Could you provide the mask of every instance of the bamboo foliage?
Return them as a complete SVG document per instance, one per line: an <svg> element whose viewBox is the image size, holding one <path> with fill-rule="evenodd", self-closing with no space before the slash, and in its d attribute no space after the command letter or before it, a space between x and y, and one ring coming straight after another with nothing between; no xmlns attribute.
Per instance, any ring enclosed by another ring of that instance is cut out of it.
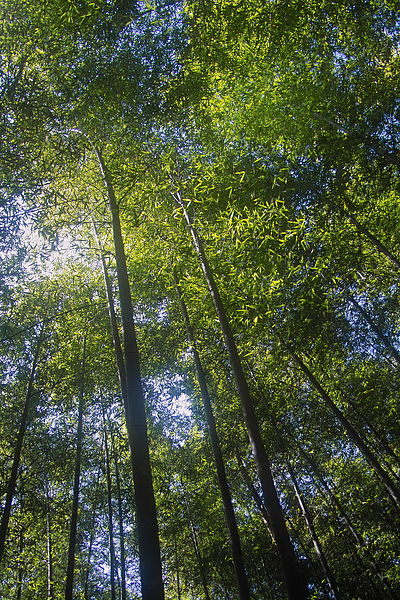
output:
<svg viewBox="0 0 400 600"><path fill-rule="evenodd" d="M368 3L249 1L129 3L1 0L0 125L0 337L0 394L1 594L8 598L107 597L183 600L198 598L340 598L348 600L399 598L399 423L398 419L399 297L399 52L400 29L396 2L376 0ZM206 404L207 420L200 400L206 391L213 405ZM214 456L224 459L214 471ZM171 266L178 275L178 296Z"/></svg>

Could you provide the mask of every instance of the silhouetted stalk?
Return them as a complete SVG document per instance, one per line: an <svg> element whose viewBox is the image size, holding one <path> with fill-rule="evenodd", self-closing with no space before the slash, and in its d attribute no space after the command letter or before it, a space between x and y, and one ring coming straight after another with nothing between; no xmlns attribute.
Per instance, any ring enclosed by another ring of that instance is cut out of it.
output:
<svg viewBox="0 0 400 600"><path fill-rule="evenodd" d="M302 455L309 464L316 479L319 484L327 494L330 501L343 519L354 540L359 552L364 556L369 563L373 571L384 586L392 600L398 600L398 596L394 592L386 578L382 574L377 564L367 546L363 537L358 531L354 525L342 504L336 495L331 489L311 456L300 447L300 451ZM375 591L378 592L373 580L369 577L370 582ZM362 557L358 557L358 561L363 565ZM362 570L366 571L365 566Z"/></svg>
<svg viewBox="0 0 400 600"><path fill-rule="evenodd" d="M196 532L191 515L189 505L187 501L185 496L183 494L183 497L187 512L188 516L191 537L196 558L198 565L201 580L204 593L206 600L211 600L209 593L204 570L203 563L199 546Z"/></svg>
<svg viewBox="0 0 400 600"><path fill-rule="evenodd" d="M42 322L36 346L36 349L31 369L25 401L15 448L13 462L10 477L8 483L5 502L0 529L0 562L1 562L4 552L9 520L11 511L11 507L15 492L19 466L22 449L23 441L26 429L27 419L33 394L35 374L37 368L40 350L44 332L45 322Z"/></svg>
<svg viewBox="0 0 400 600"><path fill-rule="evenodd" d="M400 508L400 492L396 487L386 472L378 462L373 454L360 437L355 430L318 381L301 359L288 344L284 344L290 354L312 384L319 393L340 423L359 449L364 457L374 470L386 488L390 497L396 505Z"/></svg>
<svg viewBox="0 0 400 600"><path fill-rule="evenodd" d="M19 533L18 540L18 564L17 583L17 587L16 600L21 600L22 594L23 573L24 573L22 553L23 552L24 542L23 530L21 526Z"/></svg>
<svg viewBox="0 0 400 600"><path fill-rule="evenodd" d="M46 519L47 541L47 596L48 600L54 600L53 570L53 548L52 537L50 509L50 498L48 492L46 492Z"/></svg>
<svg viewBox="0 0 400 600"><path fill-rule="evenodd" d="M267 567L268 567L266 559L264 555L262 555L261 558L262 563L265 576L262 580L263 581L265 580L267 583L268 592L269 600L275 600L275 597L272 588L270 580L271 576L269 572Z"/></svg>
<svg viewBox="0 0 400 600"><path fill-rule="evenodd" d="M117 363L118 374L125 411L127 406L126 371L122 348L114 305L114 301L111 283L103 253L100 254L107 297L114 349ZM120 548L121 582L121 600L126 600L126 573L125 552L123 522L122 500L121 496L118 462L114 447L113 437L112 435L113 454L116 473L116 479L118 502L118 512ZM101 250L96 230L94 228L100 252Z"/></svg>
<svg viewBox="0 0 400 600"><path fill-rule="evenodd" d="M96 510L95 500L92 503L92 516L90 528L90 534L88 550L87 561L87 565L85 570L84 587L84 599L89 600L88 588L89 586L89 578L91 562L92 552L95 534ZM95 486L94 485L95 492L98 490L101 470L99 469L97 475ZM96 499L96 493L95 494Z"/></svg>
<svg viewBox="0 0 400 600"><path fill-rule="evenodd" d="M177 549L176 536L174 536L174 542L175 562L176 583L177 590L177 594L178 600L181 600L180 579L179 570L179 562L178 553Z"/></svg>
<svg viewBox="0 0 400 600"><path fill-rule="evenodd" d="M127 383L126 378L126 372L124 359L115 309L114 300L111 282L108 270L95 225L93 222L93 227L99 251L107 299L113 343L117 366L119 381L124 404L126 408L127 395L127 391L126 387Z"/></svg>
<svg viewBox="0 0 400 600"><path fill-rule="evenodd" d="M251 495L254 501L261 516L262 520L268 531L270 535L273 542L275 543L275 541L271 531L271 528L269 522L268 514L258 493L243 463L241 458L237 452L235 454L241 476Z"/></svg>
<svg viewBox="0 0 400 600"><path fill-rule="evenodd" d="M119 536L120 546L120 556L121 578L121 600L126 600L126 574L125 551L124 531L123 524L123 515L122 500L120 484L120 479L117 455L114 448L113 449L114 463L115 467L117 491L118 507Z"/></svg>
<svg viewBox="0 0 400 600"><path fill-rule="evenodd" d="M104 412L104 408L102 405L103 421L103 425L105 448L106 477L107 481L107 495L108 517L109 544L110 560L110 578L111 600L116 600L115 579L115 572L116 568L114 540L113 535L113 521L112 498L112 487L111 480L110 461L107 436L106 424Z"/></svg>
<svg viewBox="0 0 400 600"><path fill-rule="evenodd" d="M295 538L301 549L303 554L306 558L307 562L311 569L315 580L318 584L323 592L324 596L327 600L331 600L325 585L321 578L313 561L311 557L308 549L305 544L299 531L294 524L291 518L287 516L287 519L290 529L293 533Z"/></svg>
<svg viewBox="0 0 400 600"><path fill-rule="evenodd" d="M290 600L303 600L309 596L301 574L287 529L273 479L269 462L254 409L253 402L228 318L200 238L190 219L179 192L175 192L173 196L178 205L182 208L192 239L194 247L198 255L203 273L205 277L222 330L241 405L248 434L263 492L264 504L267 510L271 529L273 533L281 563L287 589Z"/></svg>
<svg viewBox="0 0 400 600"><path fill-rule="evenodd" d="M127 396L125 410L125 415L131 454L131 460L135 491L136 509L136 523L138 536L142 600L164 600L164 593L157 519L150 462L144 398L140 374L140 363L133 318L133 311L124 246L119 215L119 209L111 179L99 149L94 148L106 188L112 220L112 226L115 251L123 336L127 387Z"/></svg>
<svg viewBox="0 0 400 600"><path fill-rule="evenodd" d="M366 236L366 237L377 250L387 258L399 269L400 267L400 263L398 259L367 229L352 215L347 211L331 200L327 200L328 204L332 206L336 210L339 212L353 224L359 232Z"/></svg>
<svg viewBox="0 0 400 600"><path fill-rule="evenodd" d="M187 310L177 278L174 272L173 276L188 339L192 347L196 373L200 388L208 427L211 445L216 466L218 483L224 510L225 518L228 530L232 557L234 565L236 580L241 600L250 600L250 594L244 564L238 529L225 469L223 458L212 408L205 377L199 354L196 345Z"/></svg>
<svg viewBox="0 0 400 600"><path fill-rule="evenodd" d="M91 527L90 532L89 545L88 550L87 565L85 570L84 589L84 599L89 600L88 590L89 584L89 578L91 562L92 552L94 540L94 532L96 512L95 508L93 507Z"/></svg>
<svg viewBox="0 0 400 600"><path fill-rule="evenodd" d="M332 596L337 600L340 600L341 596L334 576L328 564L320 542L315 530L312 517L307 504L301 493L299 485L290 461L287 456L287 451L285 441L281 435L274 415L270 412L269 416L273 427L285 462L298 504L310 535L311 540L321 568L324 575ZM261 390L259 389L260 396L264 397Z"/></svg>
<svg viewBox="0 0 400 600"><path fill-rule="evenodd" d="M400 483L400 476L393 471L392 467L385 456L381 453L383 449L396 463L399 468L400 466L400 462L399 457L395 454L393 450L383 438L368 418L363 414L359 408L353 401L348 398L346 398L347 403L354 411L358 418L362 419L367 426L371 431L376 439L376 443L374 445L379 456L390 472L395 479ZM371 442L372 445L372 439Z"/></svg>
<svg viewBox="0 0 400 600"><path fill-rule="evenodd" d="M311 515L307 505L300 491L298 483L291 465L288 459L285 460L286 464L299 506L302 514L305 521L316 553L319 561L332 595L336 600L340 600L341 596L337 586L337 584L328 564L320 542L316 533Z"/></svg>
<svg viewBox="0 0 400 600"><path fill-rule="evenodd" d="M81 463L83 428L83 414L84 400L85 378L86 342L86 336L84 336L81 366L80 381L80 393L78 411L78 416L77 439L75 465L73 496L73 502L71 518L68 555L68 561L65 594L65 600L73 600L73 591L74 569L78 513L79 493Z"/></svg>

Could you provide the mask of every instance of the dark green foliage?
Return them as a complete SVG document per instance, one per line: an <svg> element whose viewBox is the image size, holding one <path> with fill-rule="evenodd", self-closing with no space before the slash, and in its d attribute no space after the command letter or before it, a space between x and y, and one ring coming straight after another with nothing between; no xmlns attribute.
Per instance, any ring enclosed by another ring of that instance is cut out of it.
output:
<svg viewBox="0 0 400 600"><path fill-rule="evenodd" d="M92 146L100 151L113 184L121 222L139 351L161 544L165 595L168 600L238 597L200 395L171 274L176 268L210 391L253 600L287 598L278 557L259 499L262 495L222 334L183 216L185 206L201 238L240 354L292 544L312 599L330 595L287 470L288 459L343 600L394 600L399 597L399 509L321 391L326 393L398 488L400 484L398 404L399 316L399 14L396 2L260 1L151 2L2 0L0 43L0 305L1 354L0 483L2 509L37 338L42 322L46 321L42 352L37 368L0 575L0 595L9 598L62 598L64 594L73 480L82 335L87 332L87 355L81 482L74 578L76 598L102 599L110 598L106 484L101 406L104 402L110 445L112 508L118 514L114 451L120 470L128 600L140 596L138 540L134 522L135 504L122 402L98 252L100 246L116 294L116 272L105 186ZM118 594L120 530L115 526ZM50 592L48 575L49 561L54 575Z"/></svg>

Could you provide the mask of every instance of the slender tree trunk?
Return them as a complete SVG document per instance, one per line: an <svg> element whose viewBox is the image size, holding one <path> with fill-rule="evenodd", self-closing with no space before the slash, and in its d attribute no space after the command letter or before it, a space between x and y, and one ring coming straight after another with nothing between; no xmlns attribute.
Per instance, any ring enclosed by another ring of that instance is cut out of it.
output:
<svg viewBox="0 0 400 600"><path fill-rule="evenodd" d="M84 589L84 599L89 600L89 580L90 568L92 553L94 538L95 513L95 508L93 508L92 520L89 543L88 552L87 565L85 570Z"/></svg>
<svg viewBox="0 0 400 600"><path fill-rule="evenodd" d="M330 501L338 510L339 514L343 517L346 524L350 532L358 545L363 545L364 543L362 538L353 526L345 510L340 502L325 480L313 458L300 447L299 448L301 453L312 470L312 478L316 485L327 493ZM316 477L317 482L314 481Z"/></svg>
<svg viewBox="0 0 400 600"><path fill-rule="evenodd" d="M357 446L364 457L376 473L386 488L391 498L398 508L400 508L400 492L394 484L386 472L377 461L374 455L359 436L355 430L318 381L301 359L286 342L285 346L295 361L324 400L327 405L332 411L335 416L339 421L349 436Z"/></svg>
<svg viewBox="0 0 400 600"><path fill-rule="evenodd" d="M385 588L392 600L398 600L398 596L394 592L389 583L380 571L379 567L373 557L366 544L364 539L353 524L347 512L334 492L332 491L322 475L315 462L301 447L300 449L301 453L311 468L313 473L321 487L327 494L331 503L332 503L344 521L355 542L361 555L364 556L369 563L372 570ZM369 578L371 584L376 593L377 589L373 581ZM361 557L357 558L363 564ZM365 567L363 570L366 571Z"/></svg>
<svg viewBox="0 0 400 600"><path fill-rule="evenodd" d="M387 579L381 574L380 570L371 553L367 547L363 538L354 526L350 518L338 498L330 488L328 484L325 480L313 458L300 446L298 446L300 453L311 468L313 481L324 496L324 490L328 495L330 502L334 505L346 524L347 527L353 537L359 552L367 559L373 571L386 589L389 595L392 600L398 600L398 596L393 591ZM276 422L272 415L270 415L275 430L279 438L282 451L285 452L283 442ZM365 572L369 571L364 566L361 556L356 553L357 564L362 566L362 571ZM379 596L379 592L372 578L367 574L369 582L375 593ZM261 389L260 394L262 395Z"/></svg>
<svg viewBox="0 0 400 600"><path fill-rule="evenodd" d="M188 227L192 237L194 247L199 257L201 266L207 283L222 330L237 388L247 429L249 439L256 464L263 492L265 506L267 510L271 527L277 547L290 600L302 600L309 596L301 574L288 533L274 483L269 462L255 413L253 403L231 328L215 281L199 236L192 224L179 193L175 193L174 197L177 203L182 207Z"/></svg>
<svg viewBox="0 0 400 600"><path fill-rule="evenodd" d="M344 209L331 200L327 200L328 204L330 205L348 219L361 233L367 237L367 238L376 249L387 258L399 269L400 267L400 263L398 259L367 229L360 223L358 222L356 218Z"/></svg>
<svg viewBox="0 0 400 600"><path fill-rule="evenodd" d="M47 596L48 600L54 600L53 570L53 551L52 536L50 507L50 498L48 492L46 492L46 519L47 541Z"/></svg>
<svg viewBox="0 0 400 600"><path fill-rule="evenodd" d="M126 412L127 404L126 372L124 359L115 310L111 283L106 263L103 254L101 254L101 260L104 279L107 296L110 320L114 347L117 365L119 379L124 406ZM118 502L119 528L120 546L121 580L121 600L126 600L126 574L125 551L123 524L123 515L118 462L114 446L113 435L112 438L113 454L116 473L116 479ZM99 241L98 242L100 252L101 251ZM98 239L97 233L95 229L97 240Z"/></svg>
<svg viewBox="0 0 400 600"><path fill-rule="evenodd" d="M225 595L226 600L229 600L229 596L227 586L226 581L224 577L222 569L216 565L216 570L218 574L221 579Z"/></svg>
<svg viewBox="0 0 400 600"><path fill-rule="evenodd" d="M281 451L285 461L291 482L302 514L307 526L314 549L323 572L331 594L337 600L341 600L341 595L336 580L332 573L315 530L312 517L307 505L302 495L292 466L288 458L284 440L281 435L274 415L271 412L270 418L276 434ZM263 397L261 390L259 390L260 395ZM312 564L311 559L309 564Z"/></svg>
<svg viewBox="0 0 400 600"><path fill-rule="evenodd" d="M14 497L19 466L27 420L33 394L34 382L44 330L44 321L38 337L36 350L31 369L26 396L14 453L14 457L10 476L7 488L6 499L0 527L0 562L1 562L4 552L6 538L12 503Z"/></svg>
<svg viewBox="0 0 400 600"><path fill-rule="evenodd" d="M258 493L238 453L236 453L236 458L239 468L240 473L244 482L249 490L254 500L263 521L273 541L274 539L270 529L267 511L266 511L261 498ZM323 590L326 597L327 595L324 589L324 586L319 577L309 554L303 543L299 534L290 519L288 520L291 530L293 531L302 550L304 555L306 556L316 578Z"/></svg>
<svg viewBox="0 0 400 600"><path fill-rule="evenodd" d="M231 550L234 566L236 579L241 600L250 600L250 594L244 564L238 529L230 492L226 476L225 468L209 394L201 362L192 331L186 306L175 273L174 275L175 285L188 338L191 345L192 349L197 377L200 387L209 433L211 445L216 466L219 487L224 509L225 518L228 530Z"/></svg>
<svg viewBox="0 0 400 600"><path fill-rule="evenodd" d="M24 574L22 554L24 543L23 528L22 530L22 526L19 533L18 546L18 551L19 555L18 560L17 586L16 600L21 600L22 594L23 572Z"/></svg>
<svg viewBox="0 0 400 600"><path fill-rule="evenodd" d="M119 573L117 559L116 562L116 572L115 570L116 576L116 582L118 591L118 595L120 599L121 597L121 593L122 593L121 589L121 585Z"/></svg>
<svg viewBox="0 0 400 600"><path fill-rule="evenodd" d="M86 342L86 338L84 335L83 344L83 349L81 367L81 382L78 412L77 443L76 448L75 471L74 477L73 500L70 529L67 572L65 594L65 600L73 600L73 595L74 568L75 558L75 552L77 532L78 509L79 497L80 474L81 466L82 443L83 433L83 414L84 400L85 378Z"/></svg>
<svg viewBox="0 0 400 600"><path fill-rule="evenodd" d="M198 565L201 580L204 593L206 600L211 600L209 593L204 570L203 563L199 546L198 541L197 534L193 522L190 511L189 505L187 501L185 496L183 496L184 501L187 511L192 541L195 554Z"/></svg>
<svg viewBox="0 0 400 600"><path fill-rule="evenodd" d="M124 531L123 524L123 512L121 491L120 484L120 479L117 455L114 448L113 449L114 463L115 467L118 504L119 535L120 545L120 554L121 576L121 600L126 600L126 574L125 551Z"/></svg>
<svg viewBox="0 0 400 600"><path fill-rule="evenodd" d="M107 436L105 416L104 413L104 408L102 405L103 417L104 438L105 444L105 459L106 465L107 487L108 522L109 538L110 562L110 578L111 600L116 600L115 577L116 566L114 541L113 534L113 520L111 480L110 461Z"/></svg>
<svg viewBox="0 0 400 600"><path fill-rule="evenodd" d="M180 578L179 571L179 564L178 553L177 549L176 536L174 536L174 541L175 561L176 582L177 590L177 594L178 600L181 600Z"/></svg>
<svg viewBox="0 0 400 600"><path fill-rule="evenodd" d="M269 600L274 600L274 596L270 580L270 574L268 570L267 560L266 559L264 555L262 555L261 558L262 563L264 572L265 574L265 579L263 577L263 582L264 580L266 581L268 592Z"/></svg>
<svg viewBox="0 0 400 600"><path fill-rule="evenodd" d="M314 527L313 520L307 505L301 494L298 483L291 465L289 461L286 458L286 463L290 477L301 512L306 523L316 553L320 564L325 576L332 595L336 600L340 600L341 596L335 579L330 569L320 543Z"/></svg>
<svg viewBox="0 0 400 600"><path fill-rule="evenodd" d="M331 600L327 590L325 584L317 570L317 569L311 557L308 549L303 541L300 533L292 521L288 516L287 520L291 530L294 534L297 541L302 550L302 552L306 558L307 562L311 569L314 577L315 582L319 585L324 595L327 600Z"/></svg>
<svg viewBox="0 0 400 600"><path fill-rule="evenodd" d="M348 398L346 398L348 404L354 411L358 418L362 419L367 426L372 432L376 440L375 447L378 454L382 460L386 465L389 471L398 482L400 482L400 478L398 474L394 472L386 457L382 455L382 450L394 460L398 467L400 467L400 460L393 450L383 438L378 431L367 417L360 410L354 402Z"/></svg>
<svg viewBox="0 0 400 600"><path fill-rule="evenodd" d="M196 557L198 564L200 575L201 580L204 593L206 600L211 600L208 590L205 574L199 547L197 536L194 526L192 521L190 519L190 528L193 545L195 552Z"/></svg>
<svg viewBox="0 0 400 600"><path fill-rule="evenodd" d="M100 243L95 225L93 223L93 227L97 243L99 250L105 287L107 298L110 321L113 340L114 350L116 359L118 374L124 405L126 409L127 395L127 385L125 364L124 359L122 346L120 338L119 331L115 309L112 287L105 259L100 246Z"/></svg>
<svg viewBox="0 0 400 600"><path fill-rule="evenodd" d="M257 590L259 597L260 597L266 600L274 600L271 595L268 579L266 583L266 580L264 573L264 569L263 565L256 563L252 566L255 572L255 576L253 576L257 583L258 590Z"/></svg>
<svg viewBox="0 0 400 600"><path fill-rule="evenodd" d="M124 406L126 412L127 406L126 370L115 310L114 305L114 301L111 283L106 263L103 254L101 254L101 259L103 274L107 296L109 312L113 341L114 348L116 359L119 379ZM118 503L120 550L121 578L121 600L126 600L126 574L125 551L123 524L123 515L118 462L114 446L113 435L112 437L113 454L116 473L116 479ZM96 230L95 230L99 248L100 252L101 251Z"/></svg>
<svg viewBox="0 0 400 600"><path fill-rule="evenodd" d="M93 502L92 507L92 518L90 530L89 546L88 548L87 565L85 570L84 587L84 600L89 600L89 578L91 561L94 539L96 515L96 507ZM97 477L96 487L98 487L98 484L100 476L100 470Z"/></svg>
<svg viewBox="0 0 400 600"><path fill-rule="evenodd" d="M268 514L263 504L262 500L255 487L238 453L236 453L236 458L242 478L255 502L263 522L269 533L273 542L275 543L269 524ZM316 580L320 584L325 596L327 596L323 585L316 571L315 567L307 550L304 545L298 532L289 518L287 519L291 529L294 533L298 543L302 549L303 554L306 556L315 576ZM265 557L262 557L266 574L268 571L265 560Z"/></svg>
<svg viewBox="0 0 400 600"><path fill-rule="evenodd" d="M264 524L267 528L273 542L275 543L274 537L270 527L268 514L258 493L244 465L238 452L236 452L236 460L238 464L240 474L252 497L255 503L260 514Z"/></svg>
<svg viewBox="0 0 400 600"><path fill-rule="evenodd" d="M107 170L100 151L95 149L96 154L107 191L112 220L122 321L127 387L127 398L125 410L127 428L131 452L131 459L134 482L136 505L136 518L138 537L142 595L142 600L164 600L164 594L158 529L150 463L144 397L141 382L139 356L133 319L133 312L125 254L119 215L119 210L111 180Z"/></svg>

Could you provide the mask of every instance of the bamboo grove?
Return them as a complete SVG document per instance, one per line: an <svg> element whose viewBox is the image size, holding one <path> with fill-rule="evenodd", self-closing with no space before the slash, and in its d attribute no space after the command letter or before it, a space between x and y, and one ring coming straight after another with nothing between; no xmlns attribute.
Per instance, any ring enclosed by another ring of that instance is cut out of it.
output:
<svg viewBox="0 0 400 600"><path fill-rule="evenodd" d="M270 599L393 600L400 598L399 262L400 17L395 2L377 0L352 2L260 0L129 1L101 0L1 0L0 61L0 292L1 376L0 439L0 597L5 599L160 600Z"/></svg>

